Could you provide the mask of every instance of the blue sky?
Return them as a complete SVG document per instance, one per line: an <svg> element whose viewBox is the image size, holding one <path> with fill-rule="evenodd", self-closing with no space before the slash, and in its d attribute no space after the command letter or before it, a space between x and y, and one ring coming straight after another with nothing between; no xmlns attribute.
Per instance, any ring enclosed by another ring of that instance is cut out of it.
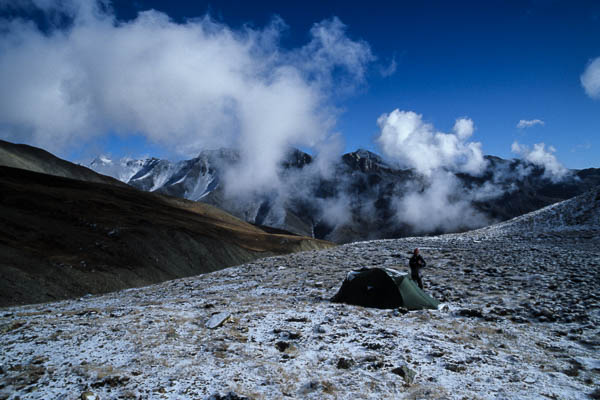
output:
<svg viewBox="0 0 600 400"><path fill-rule="evenodd" d="M310 32L315 23L336 17L346 26L345 34L350 40L367 45L373 58L366 64L365 76L351 75L359 81L349 92L332 88L328 104L338 109L334 131L340 132L344 140L343 151L365 148L382 153L376 141L381 129L377 123L379 117L396 109L421 114L424 121L433 125L436 131L451 132L456 119L466 117L473 121L475 130L470 140L482 143L483 153L512 159L511 145L515 142L529 146L542 142L555 149L555 157L568 168L600 167L600 100L587 95L579 79L590 62L600 56L600 2L534 1L384 2L372 1L357 5L340 1L295 3L278 1L246 2L167 2L138 0L134 2L116 1L112 3L114 15L120 21L133 21L140 11L154 9L168 15L174 23L182 23L209 14L213 20L236 32L248 26L260 31L269 25L275 16L280 16L287 26L281 33L278 45L282 51L301 47L311 40ZM79 142L69 139L69 145L56 151L72 159L87 156L97 151L109 152L117 156L136 152L167 157L171 152L142 132L132 135L114 134L107 125L105 135L97 135ZM516 127L520 120L540 120L544 123L523 128ZM4 134L5 138L15 140L16 134ZM32 13L25 9L18 12L30 17ZM0 121L0 126L15 124Z"/></svg>
<svg viewBox="0 0 600 400"><path fill-rule="evenodd" d="M288 46L296 46L307 40L307 33L313 23L336 15L348 26L348 36L366 41L383 68L394 60L397 66L394 75L383 77L378 72L378 65L373 66L365 87L338 103L346 111L339 119L338 127L346 139L346 150L351 151L360 147L378 151L372 139L379 133L376 121L379 116L396 108L415 111L441 131L450 131L456 118L468 116L475 122L476 130L472 140L482 141L484 153L511 159L511 144L516 140L527 145L542 142L556 147L556 157L569 168L600 167L600 101L589 98L581 87L580 77L589 61L600 56L600 3L596 1L458 1L392 2L371 1L367 4L351 6L345 1L295 3L278 1L246 2L196 2L192 7L171 1L167 7L159 1L137 1L137 9L156 8L179 20L209 13L216 19L232 26L247 24L264 27L274 15L280 15L289 27L284 43ZM133 18L136 8L129 3L122 7L117 1L115 10L125 18ZM525 129L517 129L518 121L540 119L544 124Z"/></svg>

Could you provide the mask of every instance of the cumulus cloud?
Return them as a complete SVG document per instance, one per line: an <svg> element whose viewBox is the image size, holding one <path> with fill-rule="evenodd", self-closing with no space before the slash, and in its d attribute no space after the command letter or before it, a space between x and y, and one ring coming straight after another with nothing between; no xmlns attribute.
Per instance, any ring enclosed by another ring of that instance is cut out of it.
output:
<svg viewBox="0 0 600 400"><path fill-rule="evenodd" d="M557 150L553 146L549 146L547 150L545 144L543 143L534 144L532 149L515 141L511 147L512 152L521 156L521 158L535 165L544 169L544 177L554 182L558 182L568 175L569 171L558 161L553 153ZM524 171L525 175L529 173L529 171Z"/></svg>
<svg viewBox="0 0 600 400"><path fill-rule="evenodd" d="M474 124L472 120L468 118L461 118L456 120L455 124L453 129L459 139L463 140L466 139L472 135L474 131Z"/></svg>
<svg viewBox="0 0 600 400"><path fill-rule="evenodd" d="M422 115L411 111L401 111L396 109L390 113L381 115L377 121L380 128L380 134L376 140L386 156L406 167L413 168L423 175L430 176L435 170L444 169L476 175L481 173L486 165L481 148L481 143L465 141L474 133L473 120L466 118L459 118L454 125L454 133L445 133L436 131L432 125L423 121Z"/></svg>
<svg viewBox="0 0 600 400"><path fill-rule="evenodd" d="M517 125L517 128L522 129L532 127L536 125L542 125L542 126L546 123L542 120L538 119L534 119L530 120L520 120Z"/></svg>
<svg viewBox="0 0 600 400"><path fill-rule="evenodd" d="M593 98L600 98L600 56L590 62L583 73L580 77L581 83L587 95Z"/></svg>
<svg viewBox="0 0 600 400"><path fill-rule="evenodd" d="M153 10L142 12L133 21L116 21L106 2L82 1L21 0L17 5L23 7L36 7L49 14L60 13L72 19L70 24L43 33L33 23L18 19L3 19L0 25L0 138L28 143L59 153L110 132L121 135L142 134L149 140L183 156L194 156L199 150L224 146L239 148L243 157L238 167L227 175L239 188L244 185L256 187L278 185L276 166L290 145L316 149L331 136L337 113L332 96L364 84L368 64L374 59L367 42L349 39L343 22L334 18L317 23L311 28L309 42L300 48L284 49L278 43L285 24L277 18L266 28L234 30L205 16L179 25L164 14Z"/></svg>

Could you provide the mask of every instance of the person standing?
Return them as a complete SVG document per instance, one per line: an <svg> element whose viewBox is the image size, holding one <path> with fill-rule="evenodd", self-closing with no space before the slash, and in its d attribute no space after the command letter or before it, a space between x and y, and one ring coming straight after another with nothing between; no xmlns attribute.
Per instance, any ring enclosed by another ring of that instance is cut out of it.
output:
<svg viewBox="0 0 600 400"><path fill-rule="evenodd" d="M409 265L411 270L411 279L417 283L420 289L423 289L423 285L420 273L420 269L425 267L426 263L422 256L419 253L419 249L415 248L412 256L409 261Z"/></svg>

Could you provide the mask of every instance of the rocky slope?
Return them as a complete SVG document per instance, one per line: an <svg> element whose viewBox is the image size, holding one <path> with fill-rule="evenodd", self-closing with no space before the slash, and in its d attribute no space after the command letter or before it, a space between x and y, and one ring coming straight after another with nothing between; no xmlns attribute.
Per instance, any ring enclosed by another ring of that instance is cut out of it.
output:
<svg viewBox="0 0 600 400"><path fill-rule="evenodd" d="M0 311L0 399L70 399L93 394L102 398L159 399L206 398L232 392L241 398L376 399L387 398L410 399L519 399L528 398L569 399L598 398L600 363L600 238L596 223L599 214L597 189L585 197L550 208L499 227L459 234L354 243L325 250L267 258L205 275L166 282L159 285L49 304L7 308ZM426 291L445 303L439 310L411 312L371 309L329 302L349 269L364 266L382 266L405 270L409 251L418 246L429 264L424 273ZM556 229L556 214L563 222L575 229ZM529 224L530 218L548 223Z"/></svg>
<svg viewBox="0 0 600 400"><path fill-rule="evenodd" d="M48 301L145 285L170 279L212 271L266 256L303 250L331 247L331 243L303 237L269 233L236 218L212 206L140 191L128 186L87 182L0 166L0 302L0 306Z"/></svg>

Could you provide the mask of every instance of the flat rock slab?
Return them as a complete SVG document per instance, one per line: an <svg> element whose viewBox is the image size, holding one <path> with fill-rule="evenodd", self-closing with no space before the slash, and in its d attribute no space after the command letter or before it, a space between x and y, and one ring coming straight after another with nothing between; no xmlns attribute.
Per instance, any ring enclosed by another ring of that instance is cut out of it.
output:
<svg viewBox="0 0 600 400"><path fill-rule="evenodd" d="M216 314L209 318L207 322L205 324L206 328L213 329L214 329L222 325L226 320L230 318L231 314L232 313L226 312L223 312Z"/></svg>

